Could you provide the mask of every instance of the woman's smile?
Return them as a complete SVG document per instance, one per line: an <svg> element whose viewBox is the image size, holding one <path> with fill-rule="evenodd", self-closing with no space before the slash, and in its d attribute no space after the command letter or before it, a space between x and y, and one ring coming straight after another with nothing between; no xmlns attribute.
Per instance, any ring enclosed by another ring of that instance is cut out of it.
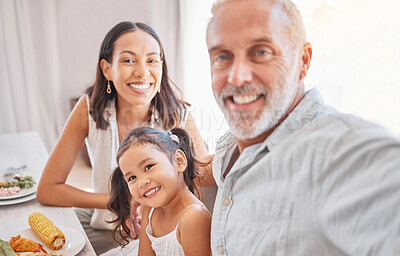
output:
<svg viewBox="0 0 400 256"><path fill-rule="evenodd" d="M146 94L152 91L154 83L150 82L135 82L133 83L128 83L128 85L133 92L140 94Z"/></svg>

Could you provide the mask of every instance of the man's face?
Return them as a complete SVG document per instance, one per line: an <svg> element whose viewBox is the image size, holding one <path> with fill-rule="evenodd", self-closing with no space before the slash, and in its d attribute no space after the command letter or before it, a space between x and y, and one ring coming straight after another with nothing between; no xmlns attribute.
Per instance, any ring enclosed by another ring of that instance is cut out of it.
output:
<svg viewBox="0 0 400 256"><path fill-rule="evenodd" d="M277 5L265 0L249 0L245 1L233 1L222 4L216 12L207 30L207 43L210 57L213 92L219 106L224 113L232 132L237 139L249 139L254 138L272 128L284 115L292 104L299 88L299 50L295 50L288 27L290 21L286 13Z"/></svg>

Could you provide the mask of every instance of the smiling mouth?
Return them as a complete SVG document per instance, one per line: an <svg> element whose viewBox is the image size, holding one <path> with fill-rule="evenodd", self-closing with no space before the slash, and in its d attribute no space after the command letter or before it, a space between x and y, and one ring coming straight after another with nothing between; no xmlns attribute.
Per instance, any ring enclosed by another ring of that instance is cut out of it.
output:
<svg viewBox="0 0 400 256"><path fill-rule="evenodd" d="M131 86L129 87L140 90L145 90L149 88L151 88L149 87L153 84L149 83L131 83L127 85Z"/></svg>
<svg viewBox="0 0 400 256"><path fill-rule="evenodd" d="M144 193L144 197L148 197L152 195L158 191L160 190L160 186L153 188L149 190Z"/></svg>
<svg viewBox="0 0 400 256"><path fill-rule="evenodd" d="M236 104L248 104L256 101L260 98L264 96L263 94L250 94L246 95L234 95L227 98L229 100Z"/></svg>

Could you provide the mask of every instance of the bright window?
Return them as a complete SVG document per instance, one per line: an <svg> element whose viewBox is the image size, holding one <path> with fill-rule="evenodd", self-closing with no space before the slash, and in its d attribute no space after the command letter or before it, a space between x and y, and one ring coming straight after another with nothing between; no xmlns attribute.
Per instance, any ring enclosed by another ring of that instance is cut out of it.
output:
<svg viewBox="0 0 400 256"><path fill-rule="evenodd" d="M400 136L400 34L398 30L400 26L400 1L394 0L383 0L379 1L367 0L331 0L327 1L317 0L297 0L296 3L303 14L308 40L313 46L313 56L310 69L305 81L306 89L314 87L318 88L327 103L342 112L355 114L370 121L383 125L396 134ZM210 10L213 1L209 0L184 1L185 17L185 23L183 27L184 41L184 97L192 103L197 124L203 137L207 142L211 152L214 152L216 141L228 128L219 109L214 100L211 88L209 63L205 40L205 31L208 19L211 15Z"/></svg>

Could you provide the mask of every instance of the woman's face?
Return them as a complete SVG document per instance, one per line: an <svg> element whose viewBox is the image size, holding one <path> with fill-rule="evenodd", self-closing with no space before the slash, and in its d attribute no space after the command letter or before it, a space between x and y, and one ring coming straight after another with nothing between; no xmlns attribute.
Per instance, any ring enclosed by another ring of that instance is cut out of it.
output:
<svg viewBox="0 0 400 256"><path fill-rule="evenodd" d="M144 106L150 106L150 102L156 94L160 86L162 75L162 67L163 63L160 56L160 47L156 39L146 32L139 30L126 33L119 37L115 42L115 46L113 54L113 60L111 64L103 60L102 68L103 72L107 79L113 82L117 93L119 107Z"/></svg>

